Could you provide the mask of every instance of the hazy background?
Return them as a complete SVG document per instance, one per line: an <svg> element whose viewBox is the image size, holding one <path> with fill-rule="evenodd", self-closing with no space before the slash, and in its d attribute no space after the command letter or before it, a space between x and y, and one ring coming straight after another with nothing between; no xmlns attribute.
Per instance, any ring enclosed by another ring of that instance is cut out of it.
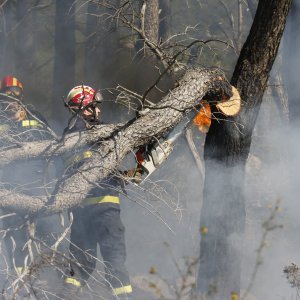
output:
<svg viewBox="0 0 300 300"><path fill-rule="evenodd" d="M114 88L119 84L138 92L144 91L158 75L157 70L135 55L134 40L126 30L117 28L94 16L103 13L98 9L90 16L87 1L65 1L65 13L61 19L57 19L57 1L10 0L0 3L0 77L12 73L24 83L26 104L32 104L43 114L59 134L66 125L69 114L63 107L63 98L74 85L85 83L103 90L105 101L102 115L105 122L123 121L133 116L124 106L113 103L115 97L106 88ZM299 2L295 0L270 84L266 92L254 133L245 186L247 197L247 219L245 239L243 243L243 287L247 288L256 260L256 252L264 230L261 224L270 216L270 208L279 200L280 211L276 214L276 221L284 226L267 235L267 243L262 252L263 260L256 277L254 286L251 292L258 299L296 299L296 291L292 290L284 277L283 268L292 262L300 263L300 254L299 183L300 151L299 128L299 99L300 41L297 23L299 19ZM153 290L146 284L139 284L144 277L151 281L161 277L174 286L179 277L174 260L184 267L184 257L197 257L199 253L199 219L202 200L202 180L185 139L180 138L172 155L144 187L161 197L164 202L136 187L128 187L128 194L122 201L122 218L125 224L128 255L127 265L134 282L146 290ZM171 16L170 35L184 31L190 25L189 36L200 39L217 38L227 41L236 36L237 1L225 0L228 12L220 1L172 0L171 5ZM231 49L217 43L200 49L195 65L218 66L224 69L229 79L238 55ZM238 42L242 44L247 35L252 18L250 9L243 3L243 29ZM205 136L193 127L194 139L201 156ZM59 26L70 33L69 40L59 39L56 30ZM288 106L280 100L277 90L279 85L288 98ZM157 275L148 275L151 266L157 269ZM163 94L158 92L152 95L154 101L158 100ZM70 76L57 80L67 69ZM58 51L56 43L63 44L67 48ZM230 16L236 21L232 29ZM286 115L287 107L290 113L290 121ZM61 69L55 72L55 63ZM166 190L159 189L156 184ZM169 86L166 79L165 87Z"/></svg>

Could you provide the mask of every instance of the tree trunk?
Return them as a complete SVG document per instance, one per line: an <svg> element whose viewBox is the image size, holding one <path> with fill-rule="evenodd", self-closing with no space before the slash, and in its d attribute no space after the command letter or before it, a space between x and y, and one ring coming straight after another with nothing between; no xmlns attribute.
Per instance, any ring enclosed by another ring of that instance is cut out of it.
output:
<svg viewBox="0 0 300 300"><path fill-rule="evenodd" d="M141 45L140 41L138 44L138 50L140 50L143 46L143 52L146 57L149 57L153 55L152 52L144 42L144 37L153 43L158 44L159 36L159 0L142 0L144 1L140 1L140 16L141 28L144 36L139 37L142 39L143 45Z"/></svg>
<svg viewBox="0 0 300 300"><path fill-rule="evenodd" d="M62 106L62 97L66 95L70 89L74 86L75 66L75 14L74 16L75 8L75 0L57 0L56 3L55 30L55 49L54 68L53 91L53 104L52 106L54 110L52 114L56 119L58 119L66 115L64 111L56 108Z"/></svg>
<svg viewBox="0 0 300 300"><path fill-rule="evenodd" d="M243 104L241 111L236 117L228 119L222 122L213 122L207 135L204 152L205 166L204 202L202 207L200 223L202 228L207 228L208 232L202 236L200 244L200 263L198 281L198 286L201 293L209 293L212 285L217 284L218 288L214 299L230 299L230 292L240 292L240 255L242 243L242 237L245 224L245 201L243 190L245 167L249 152L252 133L259 110L271 68L276 57L289 8L292 0L260 0L250 33L241 51L231 82L237 88L240 93Z"/></svg>

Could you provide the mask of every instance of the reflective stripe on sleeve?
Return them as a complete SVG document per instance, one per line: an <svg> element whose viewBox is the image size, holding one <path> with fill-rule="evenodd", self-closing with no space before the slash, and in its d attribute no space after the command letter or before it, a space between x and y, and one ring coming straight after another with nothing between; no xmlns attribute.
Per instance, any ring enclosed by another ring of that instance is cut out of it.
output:
<svg viewBox="0 0 300 300"><path fill-rule="evenodd" d="M113 291L114 295L118 296L119 295L124 294L128 293L126 294L132 293L133 289L132 291L132 286L130 285L126 285L128 286L124 286L117 288L115 288L111 291Z"/></svg>
<svg viewBox="0 0 300 300"><path fill-rule="evenodd" d="M37 126L41 127L42 125L36 120L23 120L22 123L22 127Z"/></svg>
<svg viewBox="0 0 300 300"><path fill-rule="evenodd" d="M65 279L65 283L74 285L75 286L80 287L81 285L80 281L79 281L74 278L68 277Z"/></svg>
<svg viewBox="0 0 300 300"><path fill-rule="evenodd" d="M109 203L120 204L120 200L119 197L113 196L112 196L106 195L108 196L95 197L91 197L87 198L83 201L83 205L99 204L104 203Z"/></svg>

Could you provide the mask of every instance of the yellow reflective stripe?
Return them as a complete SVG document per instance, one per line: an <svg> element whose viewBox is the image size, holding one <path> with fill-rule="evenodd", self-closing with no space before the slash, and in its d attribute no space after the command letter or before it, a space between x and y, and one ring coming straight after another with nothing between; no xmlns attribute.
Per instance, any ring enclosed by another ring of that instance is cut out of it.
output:
<svg viewBox="0 0 300 300"><path fill-rule="evenodd" d="M131 285L127 285L127 286L120 287L118 288L114 288L113 291L114 295L118 296L119 295L127 293L132 293L133 289L132 291L132 287Z"/></svg>
<svg viewBox="0 0 300 300"><path fill-rule="evenodd" d="M114 196L110 196L109 195L105 196L97 197L92 197L86 198L83 202L84 205L96 204L103 203L111 203L120 204L120 200L119 197Z"/></svg>
<svg viewBox="0 0 300 300"><path fill-rule="evenodd" d="M89 158L93 156L93 152L91 151L86 151L80 154L75 155L66 160L65 165L65 167L67 167L74 163L81 161L81 160Z"/></svg>
<svg viewBox="0 0 300 300"><path fill-rule="evenodd" d="M238 294L236 292L232 292L231 295L231 300L240 300L238 298Z"/></svg>
<svg viewBox="0 0 300 300"><path fill-rule="evenodd" d="M74 278L68 277L65 279L65 283L74 285L75 286L80 287L81 285L80 281L79 281Z"/></svg>
<svg viewBox="0 0 300 300"><path fill-rule="evenodd" d="M36 120L23 120L22 123L22 127L35 126L43 126Z"/></svg>

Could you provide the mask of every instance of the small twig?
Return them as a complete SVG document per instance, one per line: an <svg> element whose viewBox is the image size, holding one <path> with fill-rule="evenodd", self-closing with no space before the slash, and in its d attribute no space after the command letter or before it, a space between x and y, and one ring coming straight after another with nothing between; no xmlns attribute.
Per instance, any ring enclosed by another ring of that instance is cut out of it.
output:
<svg viewBox="0 0 300 300"><path fill-rule="evenodd" d="M200 173L202 181L204 181L204 175L205 173L203 164L194 142L193 139L192 129L190 128L189 127L186 131L185 136L189 147L195 160L197 167L197 168Z"/></svg>
<svg viewBox="0 0 300 300"><path fill-rule="evenodd" d="M264 229L260 243L258 248L256 251L256 261L248 286L243 294L241 298L241 300L245 300L250 292L254 285L255 279L260 266L262 265L262 251L265 249L266 245L267 236L268 236L270 232L276 229L283 228L283 225L274 224L274 221L277 214L279 210L279 206L280 200L277 200L275 206L271 211L271 213L269 217L262 225L263 229Z"/></svg>

